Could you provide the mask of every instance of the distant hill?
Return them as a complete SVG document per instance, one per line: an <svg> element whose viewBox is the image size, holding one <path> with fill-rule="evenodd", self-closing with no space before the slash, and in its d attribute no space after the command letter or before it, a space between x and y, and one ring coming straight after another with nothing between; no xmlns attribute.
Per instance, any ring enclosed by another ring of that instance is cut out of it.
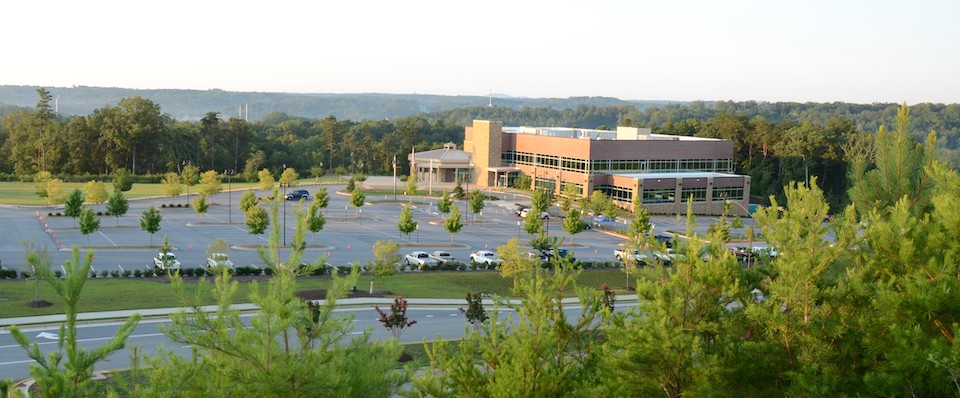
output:
<svg viewBox="0 0 960 398"><path fill-rule="evenodd" d="M484 107L490 104L491 98L484 96L444 96L440 95L363 93L359 94L314 94L235 92L219 90L190 90L166 89L148 90L79 86L75 87L44 87L55 97L61 115L88 115L95 109L116 105L120 99L136 96L148 99L160 105L161 109L177 120L194 121L201 119L207 112L219 112L225 117L237 117L239 113L238 107L248 107L250 121L256 121L273 112L281 112L295 117L320 118L332 115L340 119L360 120L379 119L390 119L425 113L434 113L468 107ZM628 101L607 97L535 98L511 97L499 94L492 98L494 106L514 109L533 108L574 109L580 106L634 106L641 112L644 108L676 102L666 101ZM36 91L40 86L20 86L0 85L0 107L9 106L34 107L38 100Z"/></svg>

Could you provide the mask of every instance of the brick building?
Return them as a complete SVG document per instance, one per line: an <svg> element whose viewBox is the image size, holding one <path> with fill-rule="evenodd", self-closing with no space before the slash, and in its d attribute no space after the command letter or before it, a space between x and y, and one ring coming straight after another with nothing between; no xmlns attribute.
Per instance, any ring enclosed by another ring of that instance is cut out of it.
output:
<svg viewBox="0 0 960 398"><path fill-rule="evenodd" d="M520 173L530 176L538 188L550 189L559 194L570 184L585 197L596 189L606 193L622 207L629 207L634 197L640 195L645 208L652 214L668 214L685 213L687 198L693 197L694 211L698 214L714 215L722 213L725 202L734 202L730 209L734 213L746 214L750 187L750 177L732 173L734 161L733 142L726 140L653 134L647 129L620 127L615 131L551 127L503 127L501 122L477 120L465 129L464 152L469 153L470 178L479 186L512 186Z"/></svg>

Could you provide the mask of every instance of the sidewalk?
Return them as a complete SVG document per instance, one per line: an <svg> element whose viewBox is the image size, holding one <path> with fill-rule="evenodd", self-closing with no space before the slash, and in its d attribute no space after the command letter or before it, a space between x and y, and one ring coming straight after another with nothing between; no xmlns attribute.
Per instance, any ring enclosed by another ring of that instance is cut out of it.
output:
<svg viewBox="0 0 960 398"><path fill-rule="evenodd" d="M88 312L78 314L78 320L84 322L122 320L138 313L144 318L155 317L166 317L183 309L181 308L159 308L155 309L123 310L114 311ZM10 326L15 325L19 327L32 326L58 325L66 320L65 314L50 315L27 317L0 318L0 332L6 332ZM466 304L464 299L407 298L408 304L411 308L422 307L452 307L459 308ZM393 303L394 298L347 298L338 300L338 307L346 308L369 307L376 305L389 305ZM257 311L257 306L249 304L233 304L230 309L246 312ZM617 302L637 302L637 295L617 296ZM573 305L578 304L578 299L574 297L562 299L563 305ZM213 312L217 311L217 306L201 306L201 310L207 312ZM494 306L494 299L484 299L482 303L486 306ZM504 300L511 304L520 304L521 300ZM317 303L323 304L325 300L316 300Z"/></svg>

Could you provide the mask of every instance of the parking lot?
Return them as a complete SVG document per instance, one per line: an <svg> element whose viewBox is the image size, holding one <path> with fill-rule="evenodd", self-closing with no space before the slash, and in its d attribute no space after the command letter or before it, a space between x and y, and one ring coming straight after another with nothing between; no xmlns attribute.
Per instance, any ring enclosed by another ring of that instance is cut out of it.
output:
<svg viewBox="0 0 960 398"><path fill-rule="evenodd" d="M90 247L95 251L94 269L98 271L143 268L150 264L165 235L184 267L199 267L205 262L207 246L216 239L225 239L231 246L230 257L236 265L264 265L255 247L267 245L267 235L256 236L249 234L239 207L240 192L224 192L209 197L210 209L201 217L191 208L160 208L164 204L187 203L187 197L152 199L130 201L130 210L121 218L102 216L100 230L84 237L71 217L47 217L50 208L0 207L0 227L6 232L0 235L0 262L4 267L23 270L25 266L23 241L31 241L50 249L52 262L55 268L69 258L71 246ZM312 261L326 254L331 264L339 266L372 259L372 246L379 240L392 240L401 244L401 255L416 250L447 250L457 259L466 260L473 251L494 250L511 238L529 239L514 211L515 204L529 205L529 198L513 194L491 193L501 200L489 201L474 221L465 201L456 202L463 214L464 228L453 237L443 229L443 217L436 209L435 201L419 198L405 201L402 193L395 202L392 195L367 195L367 204L358 210L349 205L348 196L336 193L343 185L326 186L330 194L330 204L324 211L327 222L323 230L315 235L307 233L304 261ZM552 216L547 225L549 235L564 238L563 246L579 258L588 260L613 261L613 251L624 239L594 228L572 237L562 230L562 219ZM153 204L162 214L161 230L152 238L140 228L139 221L142 212ZM283 240L289 248L293 238L296 202L286 201L280 215ZM410 203L419 228L406 236L398 232L397 225L402 203ZM652 217L656 233L683 232L685 221L671 216ZM703 229L713 220L699 219ZM623 224L606 223L608 227L625 228ZM306 186L312 195L318 186ZM559 215L559 209L552 208L551 215ZM268 192L258 191L258 196L266 196ZM281 256L286 258L286 250L281 248Z"/></svg>

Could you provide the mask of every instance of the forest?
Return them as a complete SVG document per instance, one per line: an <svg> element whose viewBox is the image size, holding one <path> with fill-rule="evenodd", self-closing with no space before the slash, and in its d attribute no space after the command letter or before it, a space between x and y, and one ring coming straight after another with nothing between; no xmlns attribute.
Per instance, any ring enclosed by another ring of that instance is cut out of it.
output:
<svg viewBox="0 0 960 398"><path fill-rule="evenodd" d="M7 179L26 179L43 169L65 180L101 178L122 167L143 179L170 171L179 172L183 165L192 164L204 170L232 171L241 178L255 181L257 171L265 167L277 173L285 165L312 175L339 173L391 174L395 158L401 175L408 173L407 153L441 147L446 141L462 145L463 127L475 119L502 120L505 125L554 126L612 129L619 125L649 127L657 133L723 138L734 141L736 173L751 175L753 202L767 203L771 195L783 200L783 187L790 182L817 179L829 204L836 210L850 202L846 192L851 160L871 154L871 137L896 116L898 104L825 104L725 102L650 105L639 108L631 104L530 107L464 107L387 119L350 120L331 116L316 118L274 112L252 122L209 110L197 121L177 120L163 110L157 102L138 96L123 98L115 105L102 106L85 115L59 116L52 108L53 94L43 88L35 92L36 107L0 107L0 173ZM920 104L911 107L909 135L923 141L931 130L936 132L938 157L948 168L960 168L960 105Z"/></svg>

